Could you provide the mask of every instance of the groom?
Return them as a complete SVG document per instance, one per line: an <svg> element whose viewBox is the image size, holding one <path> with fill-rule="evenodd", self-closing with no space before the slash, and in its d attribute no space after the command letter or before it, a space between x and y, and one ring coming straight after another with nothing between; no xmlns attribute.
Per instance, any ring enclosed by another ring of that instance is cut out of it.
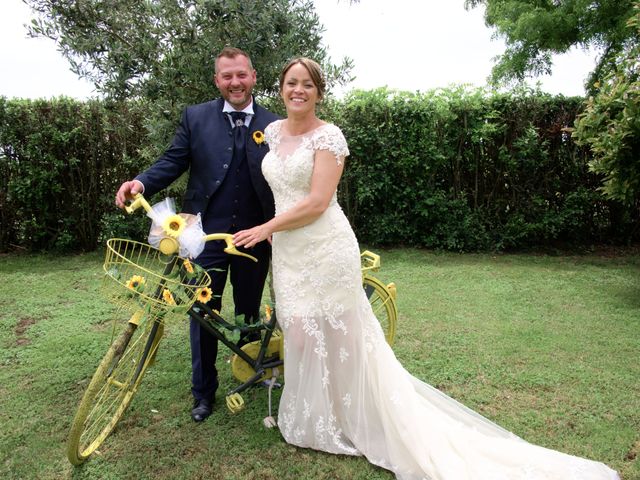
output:
<svg viewBox="0 0 640 480"><path fill-rule="evenodd" d="M216 57L214 81L223 98L185 108L171 146L151 167L134 179L123 183L116 194L116 204L121 208L136 193L143 192L149 197L167 187L184 172L189 170L188 182L183 201L182 212L202 215L203 230L207 233L232 233L264 223L274 216L274 203L272 194L261 172L261 162L268 150L263 134L265 127L279 117L255 104L251 93L256 83L256 73L248 55L240 49L227 47ZM219 311L221 307L221 298L228 274L233 290L235 314L243 316L248 323L258 318L262 293L269 266L270 246L265 240L249 251L258 260L257 264L245 258L224 254L224 242L207 242L204 251L194 260L208 271L212 279L213 296L209 306ZM194 399L191 415L194 421L201 422L211 414L214 397L218 384L216 362L218 341L192 318L190 324L190 336L192 360L192 392Z"/></svg>

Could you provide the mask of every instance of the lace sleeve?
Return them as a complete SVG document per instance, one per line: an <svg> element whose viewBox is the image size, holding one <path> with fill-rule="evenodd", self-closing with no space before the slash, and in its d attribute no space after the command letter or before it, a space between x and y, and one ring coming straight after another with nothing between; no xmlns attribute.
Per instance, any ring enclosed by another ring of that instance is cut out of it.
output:
<svg viewBox="0 0 640 480"><path fill-rule="evenodd" d="M344 136L340 129L336 126L332 124L328 124L317 130L313 138L312 142L314 150L329 150L336 158L338 165L340 165L344 162L344 158L349 155L348 145Z"/></svg>

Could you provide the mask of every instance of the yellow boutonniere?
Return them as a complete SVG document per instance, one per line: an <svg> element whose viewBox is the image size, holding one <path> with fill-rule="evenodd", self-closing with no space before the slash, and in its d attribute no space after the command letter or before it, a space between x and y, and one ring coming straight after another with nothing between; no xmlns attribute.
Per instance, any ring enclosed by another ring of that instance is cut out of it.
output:
<svg viewBox="0 0 640 480"><path fill-rule="evenodd" d="M263 132L259 130L256 130L252 135L252 137L255 143L258 145L262 144L265 141Z"/></svg>

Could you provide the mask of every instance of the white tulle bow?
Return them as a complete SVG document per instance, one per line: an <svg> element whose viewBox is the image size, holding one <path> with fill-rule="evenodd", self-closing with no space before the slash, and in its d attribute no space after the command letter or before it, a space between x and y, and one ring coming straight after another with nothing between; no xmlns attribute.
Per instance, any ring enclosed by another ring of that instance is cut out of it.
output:
<svg viewBox="0 0 640 480"><path fill-rule="evenodd" d="M196 215L182 213L177 214L173 198L166 198L166 199L152 206L152 210L146 214L152 219L152 224L149 235L148 240L151 245L158 248L161 240L171 235L165 230L166 223L173 217L177 215L184 220L184 226L178 235L173 237L179 242L179 255L183 257L195 258L203 251L205 243L204 238L205 234L203 230L200 214Z"/></svg>

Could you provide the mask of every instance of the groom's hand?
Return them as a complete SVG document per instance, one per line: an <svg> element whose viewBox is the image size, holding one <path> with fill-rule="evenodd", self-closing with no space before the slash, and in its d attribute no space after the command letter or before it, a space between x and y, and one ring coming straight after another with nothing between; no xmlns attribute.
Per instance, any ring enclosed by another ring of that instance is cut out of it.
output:
<svg viewBox="0 0 640 480"><path fill-rule="evenodd" d="M123 183L116 194L115 203L120 208L124 208L125 204L128 200L132 200L136 194L144 192L144 185L140 181L136 180L131 180Z"/></svg>

